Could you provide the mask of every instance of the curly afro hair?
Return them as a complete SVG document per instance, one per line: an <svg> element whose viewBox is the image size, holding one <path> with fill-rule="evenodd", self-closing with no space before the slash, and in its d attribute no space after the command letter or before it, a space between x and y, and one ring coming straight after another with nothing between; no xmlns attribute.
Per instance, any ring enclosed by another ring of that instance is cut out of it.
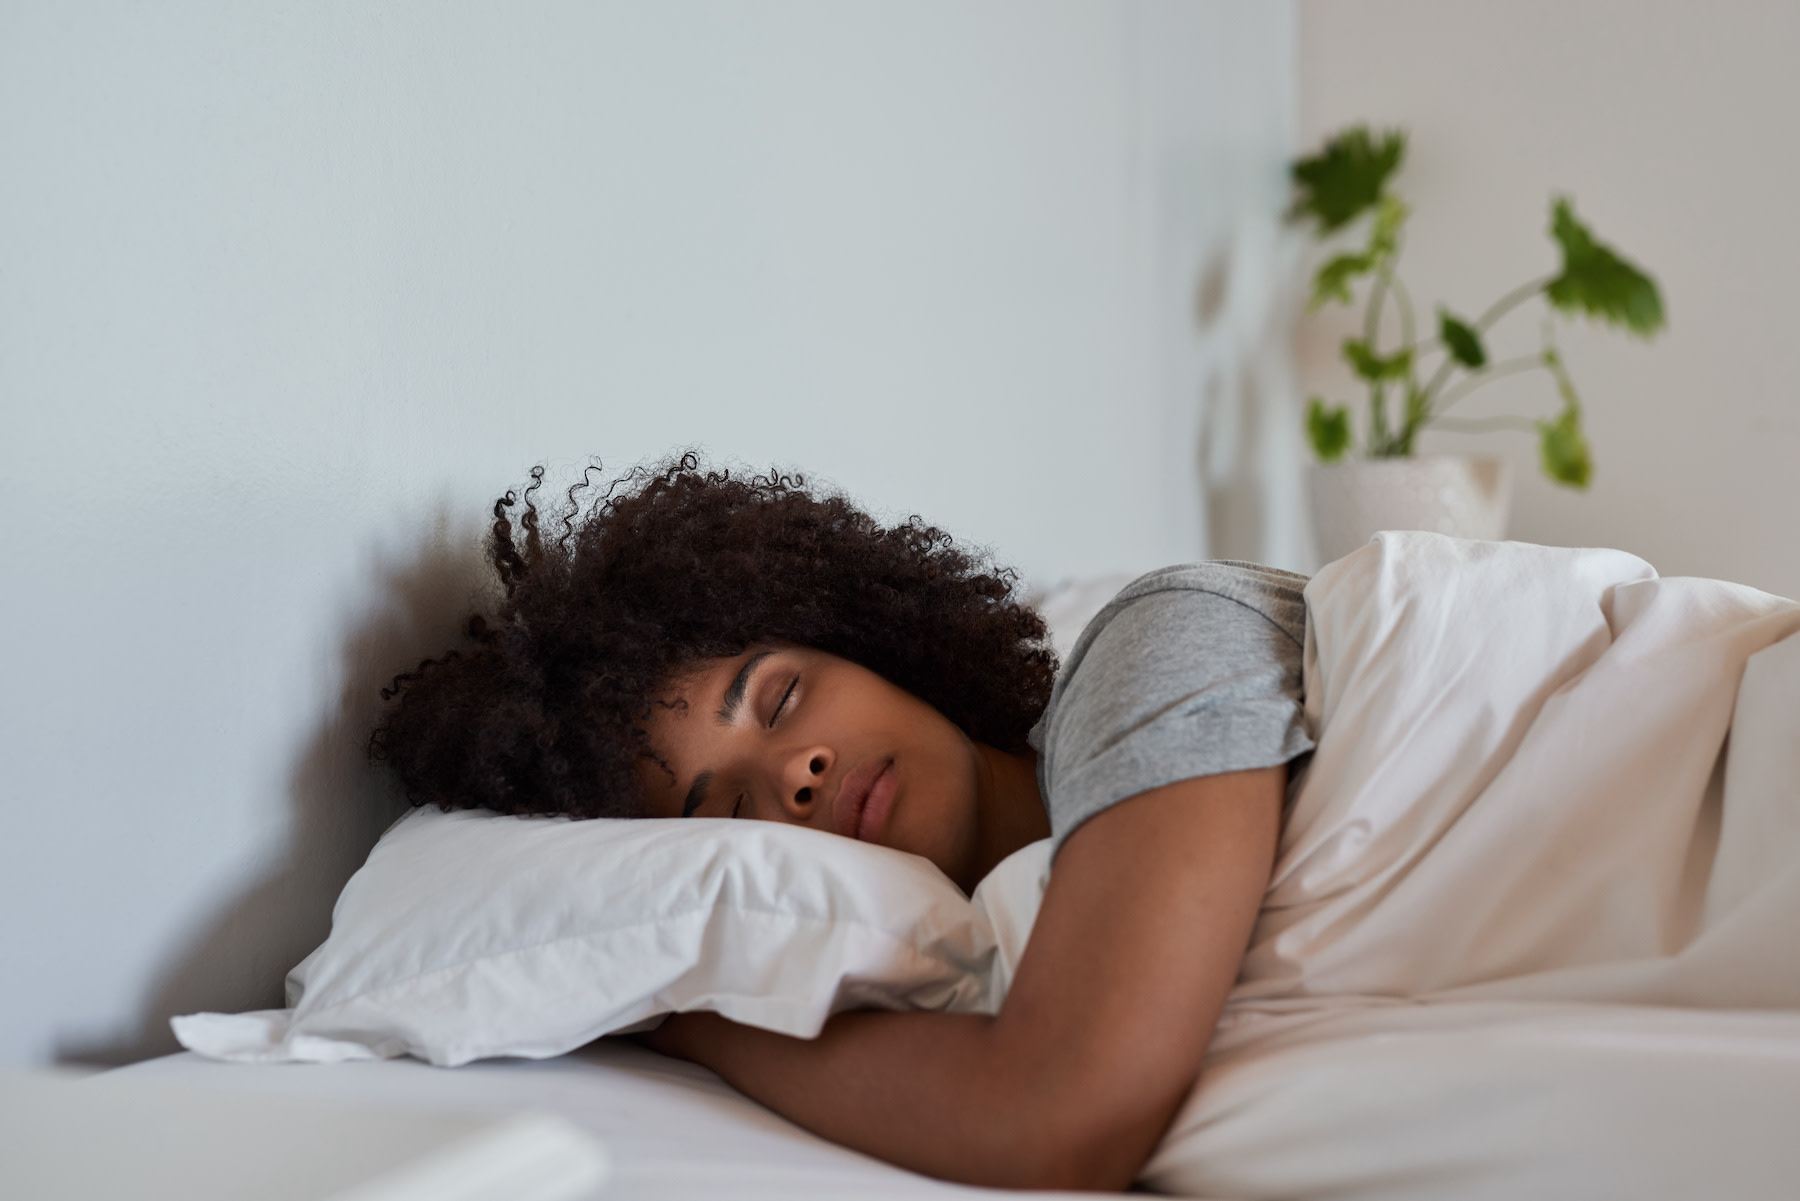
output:
<svg viewBox="0 0 1800 1201"><path fill-rule="evenodd" d="M469 618L470 644L396 677L383 699L396 699L369 739L371 754L392 764L410 804L580 817L641 816L640 759L657 760L644 729L656 698L695 664L772 641L804 645L855 661L933 705L974 741L1018 751L1047 702L1057 665L1040 616L1015 598L1016 577L918 518L885 527L842 496L810 490L802 477L775 473L745 477L706 468L690 453L616 479L604 493L590 487L591 467L549 519L562 533L547 537L536 501L545 470L536 467L522 497L510 491L497 501L486 553L504 593L495 613Z"/></svg>

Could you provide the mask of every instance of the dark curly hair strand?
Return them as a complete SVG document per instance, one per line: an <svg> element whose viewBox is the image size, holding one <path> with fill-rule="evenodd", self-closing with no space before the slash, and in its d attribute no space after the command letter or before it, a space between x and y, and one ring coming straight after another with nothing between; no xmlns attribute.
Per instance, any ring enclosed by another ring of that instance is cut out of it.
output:
<svg viewBox="0 0 1800 1201"><path fill-rule="evenodd" d="M693 665L767 642L802 644L857 662L931 704L975 741L1017 751L1047 702L1056 666L1041 617L1015 599L1016 576L917 518L885 527L841 495L814 492L798 474L739 475L705 468L690 452L656 465L636 468L590 499L592 466L550 517L562 532L546 539L536 502L545 471L536 467L522 496L509 491L497 501L486 553L504 593L494 615L469 618L470 647L429 660L396 677L383 699L397 699L369 739L371 754L392 764L410 804L585 817L638 816L643 809L635 765L656 758L644 729L656 698Z"/></svg>

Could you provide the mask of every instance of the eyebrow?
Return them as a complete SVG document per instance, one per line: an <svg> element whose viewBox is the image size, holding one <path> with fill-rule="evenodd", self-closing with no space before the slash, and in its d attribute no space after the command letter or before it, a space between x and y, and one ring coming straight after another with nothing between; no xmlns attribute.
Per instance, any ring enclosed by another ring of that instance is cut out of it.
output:
<svg viewBox="0 0 1800 1201"><path fill-rule="evenodd" d="M738 672L724 693L723 704L716 714L718 724L729 725L735 721L744 701L749 681L754 669L764 660L775 652L766 649L751 657Z"/></svg>
<svg viewBox="0 0 1800 1201"><path fill-rule="evenodd" d="M715 715L719 724L728 725L735 721L745 699L750 678L758 664L775 652L766 650L751 657L738 671L724 693L723 704ZM705 802L707 792L713 778L712 771L703 771L696 776L684 799L682 817L691 817Z"/></svg>

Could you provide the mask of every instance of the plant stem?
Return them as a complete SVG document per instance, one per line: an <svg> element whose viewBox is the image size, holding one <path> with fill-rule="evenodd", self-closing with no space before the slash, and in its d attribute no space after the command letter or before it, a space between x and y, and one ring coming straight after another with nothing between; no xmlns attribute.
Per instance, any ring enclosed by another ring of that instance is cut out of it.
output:
<svg viewBox="0 0 1800 1201"><path fill-rule="evenodd" d="M1452 432L1468 432L1472 433L1487 432L1500 429L1511 429L1534 432L1537 424L1530 419L1513 416L1495 416L1497 417L1474 419L1442 418L1433 423Z"/></svg>
<svg viewBox="0 0 1800 1201"><path fill-rule="evenodd" d="M1380 315L1388 293L1389 273L1385 264L1377 272L1371 288L1364 319L1364 343L1371 354L1376 354ZM1379 382L1370 382L1371 423L1368 444L1371 457L1380 457L1387 453L1386 448L1388 441L1385 405L1385 390Z"/></svg>
<svg viewBox="0 0 1800 1201"><path fill-rule="evenodd" d="M1475 326L1477 333L1484 333L1505 314L1543 290L1557 277L1552 274L1529 281L1503 296L1488 308L1477 321Z"/></svg>
<svg viewBox="0 0 1800 1201"><path fill-rule="evenodd" d="M1378 272L1372 286L1369 301L1365 312L1364 327L1364 341L1371 353L1376 353L1380 314L1386 299L1390 277L1385 269Z"/></svg>
<svg viewBox="0 0 1800 1201"><path fill-rule="evenodd" d="M1435 414L1445 411L1466 396L1497 379L1546 366L1543 356L1535 354L1519 356L1491 364L1480 371L1472 374L1444 393L1441 402L1426 419L1432 421L1440 420Z"/></svg>
<svg viewBox="0 0 1800 1201"><path fill-rule="evenodd" d="M1410 295L1403 282L1390 265L1385 272L1388 282L1394 293L1401 322L1403 347L1413 347L1415 340L1414 311Z"/></svg>
<svg viewBox="0 0 1800 1201"><path fill-rule="evenodd" d="M1484 333L1510 311L1539 293L1556 277L1552 275L1544 275L1523 284L1499 298L1476 320L1475 327L1477 333ZM1453 356L1445 358L1424 389L1424 408L1429 422L1438 394L1458 364Z"/></svg>
<svg viewBox="0 0 1800 1201"><path fill-rule="evenodd" d="M1424 405L1428 420L1436 396L1458 364L1455 356L1447 355L1424 388Z"/></svg>

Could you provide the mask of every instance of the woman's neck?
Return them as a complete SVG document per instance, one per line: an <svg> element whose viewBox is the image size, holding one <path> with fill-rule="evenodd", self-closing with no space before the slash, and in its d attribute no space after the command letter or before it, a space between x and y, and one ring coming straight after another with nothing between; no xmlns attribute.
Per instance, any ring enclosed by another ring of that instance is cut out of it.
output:
<svg viewBox="0 0 1800 1201"><path fill-rule="evenodd" d="M973 877L964 886L970 889L1003 859L1029 844L1050 836L1050 824L1037 781L1035 752L1028 750L1011 754L977 742L981 765L979 796L980 809Z"/></svg>

